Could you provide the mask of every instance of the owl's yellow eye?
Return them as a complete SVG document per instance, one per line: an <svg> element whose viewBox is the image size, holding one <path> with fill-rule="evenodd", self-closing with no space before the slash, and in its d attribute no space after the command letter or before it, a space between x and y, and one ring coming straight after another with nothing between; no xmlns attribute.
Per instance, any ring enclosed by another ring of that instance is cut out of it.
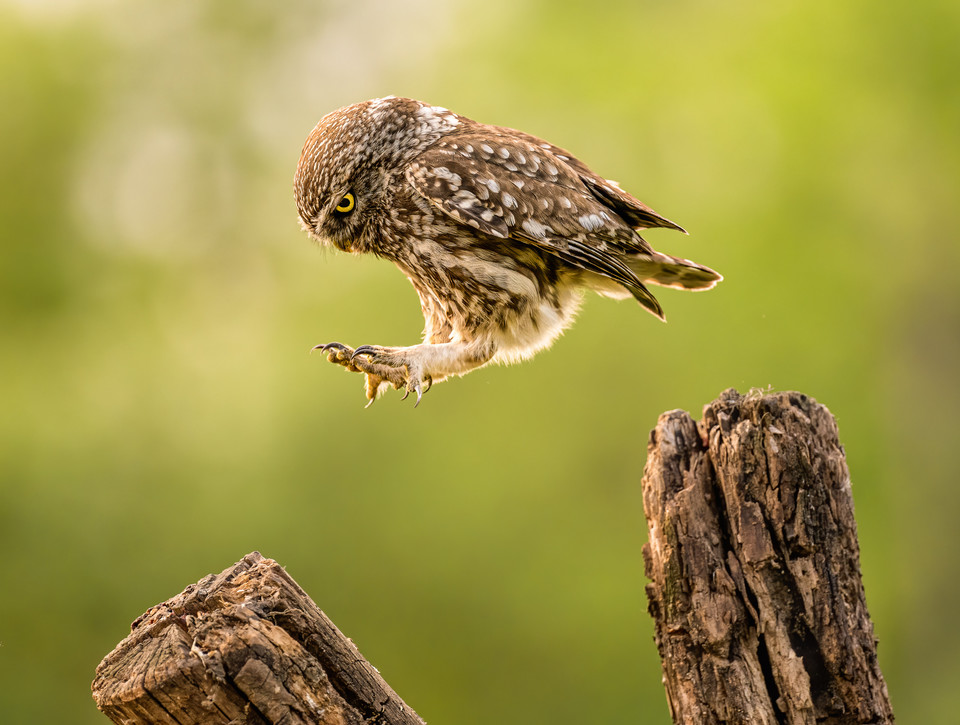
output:
<svg viewBox="0 0 960 725"><path fill-rule="evenodd" d="M335 211L339 213L349 213L355 208L355 198L353 194L348 192L343 197L339 203L335 208Z"/></svg>

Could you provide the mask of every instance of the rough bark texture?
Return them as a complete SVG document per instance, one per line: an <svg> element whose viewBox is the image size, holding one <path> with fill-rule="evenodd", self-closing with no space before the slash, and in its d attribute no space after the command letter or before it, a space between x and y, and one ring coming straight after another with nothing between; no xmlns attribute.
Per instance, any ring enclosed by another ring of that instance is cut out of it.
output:
<svg viewBox="0 0 960 725"><path fill-rule="evenodd" d="M210 575L164 603L150 609L133 623L131 633L100 663L92 687L97 706L116 723L210 724L217 723L319 723L323 725L423 725L423 721L401 700L357 650L278 564L254 552L219 575Z"/></svg>
<svg viewBox="0 0 960 725"><path fill-rule="evenodd" d="M730 389L706 408L699 424L683 411L664 412L650 437L648 459L643 478L644 505L649 527L649 542L644 549L650 615L654 617L669 704L675 723L830 724L893 723L893 716L876 655L876 645L861 582L858 545L849 475L834 419L826 408L799 392L745 397Z"/></svg>

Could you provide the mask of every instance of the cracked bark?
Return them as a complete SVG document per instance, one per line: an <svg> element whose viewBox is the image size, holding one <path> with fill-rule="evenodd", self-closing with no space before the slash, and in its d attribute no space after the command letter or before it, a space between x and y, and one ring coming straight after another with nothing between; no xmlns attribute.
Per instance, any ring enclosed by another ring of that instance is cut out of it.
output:
<svg viewBox="0 0 960 725"><path fill-rule="evenodd" d="M218 575L210 575L173 598L148 610L131 625L131 633L99 664L92 688L97 707L116 723L186 724L215 723L358 725L424 725L422 720L402 701L358 651L277 563L255 552Z"/></svg>
<svg viewBox="0 0 960 725"><path fill-rule="evenodd" d="M683 410L663 413L650 437L643 481L644 506L649 528L649 542L644 548L649 610L655 621L655 637L662 661L668 702L675 724L743 723L775 725L893 723L894 719L876 655L876 643L863 592L850 479L834 419L826 408L799 392L745 397L730 389L706 407L698 424Z"/></svg>

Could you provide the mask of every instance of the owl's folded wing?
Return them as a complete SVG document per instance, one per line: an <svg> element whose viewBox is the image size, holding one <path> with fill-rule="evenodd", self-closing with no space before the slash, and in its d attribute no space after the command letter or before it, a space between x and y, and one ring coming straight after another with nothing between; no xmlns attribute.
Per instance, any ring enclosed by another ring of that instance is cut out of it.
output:
<svg viewBox="0 0 960 725"><path fill-rule="evenodd" d="M600 274L625 287L646 308L662 319L661 306L623 259L624 255L656 255L634 229L637 225L678 227L636 201L630 208L618 196L633 199L557 148L531 137L506 130L502 133L463 134L447 137L418 156L409 166L405 175L416 191L456 221L485 234L530 244L574 267Z"/></svg>

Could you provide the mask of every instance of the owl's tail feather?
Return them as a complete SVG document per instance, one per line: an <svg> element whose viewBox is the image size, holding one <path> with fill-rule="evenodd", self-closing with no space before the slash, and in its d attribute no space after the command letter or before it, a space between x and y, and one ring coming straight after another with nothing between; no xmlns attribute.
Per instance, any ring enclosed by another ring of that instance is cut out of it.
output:
<svg viewBox="0 0 960 725"><path fill-rule="evenodd" d="M666 320L664 312L659 302L649 290L642 285L635 285L628 287L630 292L639 303L646 309L662 321Z"/></svg>
<svg viewBox="0 0 960 725"><path fill-rule="evenodd" d="M627 264L641 281L667 287L690 290L703 290L713 288L723 277L716 271L688 260L660 253L655 251L652 256L644 254L633 256L627 260Z"/></svg>

